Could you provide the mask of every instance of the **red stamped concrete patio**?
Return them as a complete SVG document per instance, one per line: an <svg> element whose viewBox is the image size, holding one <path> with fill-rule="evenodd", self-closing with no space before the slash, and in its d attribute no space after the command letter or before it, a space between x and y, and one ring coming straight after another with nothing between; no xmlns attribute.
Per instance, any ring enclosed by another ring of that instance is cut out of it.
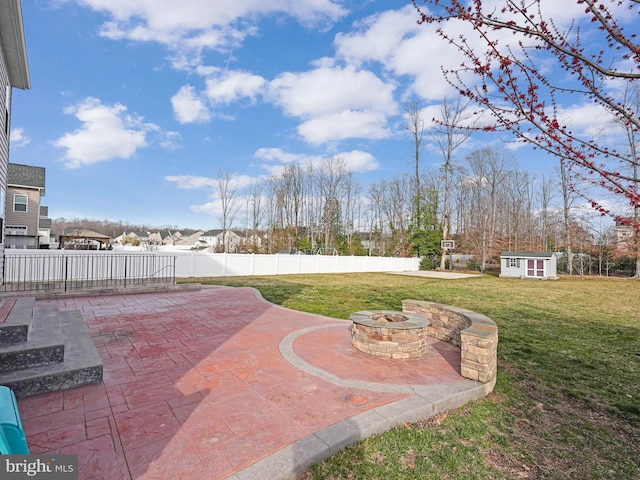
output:
<svg viewBox="0 0 640 480"><path fill-rule="evenodd" d="M78 454L80 479L154 479L291 478L312 463L354 441L417 415L428 415L480 396L475 383L460 377L460 350L446 343L432 341L427 355L419 359L396 361L373 358L351 347L349 322L289 310L266 302L250 288L203 287L200 291L85 297L51 300L61 309L80 309L88 324L104 363L104 383L19 400L19 406L31 453Z"/></svg>

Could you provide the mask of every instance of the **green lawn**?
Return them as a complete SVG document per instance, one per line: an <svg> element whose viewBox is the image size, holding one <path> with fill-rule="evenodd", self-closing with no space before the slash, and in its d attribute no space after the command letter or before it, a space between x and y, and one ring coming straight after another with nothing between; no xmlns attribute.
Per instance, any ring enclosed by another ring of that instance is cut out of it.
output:
<svg viewBox="0 0 640 480"><path fill-rule="evenodd" d="M383 274L345 274L339 275L294 275L267 277L231 277L190 280L202 283L256 287L268 301L294 309L345 319L354 311L369 309L400 309L402 299L422 299L466 308L489 316L499 327L499 373L495 391L489 397L420 424L404 426L362 442L311 468L301 479L482 479L486 478L573 479L640 479L640 281L598 278L562 278L557 281L527 281L486 276L459 280L444 280Z"/></svg>

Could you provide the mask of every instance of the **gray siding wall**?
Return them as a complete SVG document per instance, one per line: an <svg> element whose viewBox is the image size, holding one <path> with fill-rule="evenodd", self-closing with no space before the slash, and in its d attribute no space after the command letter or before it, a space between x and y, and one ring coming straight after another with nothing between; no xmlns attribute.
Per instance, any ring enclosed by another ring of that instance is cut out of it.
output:
<svg viewBox="0 0 640 480"><path fill-rule="evenodd" d="M0 195L4 192L6 199L7 181L7 168L9 156L9 138L10 126L7 120L10 122L6 107L7 103L6 95L9 82L8 73L5 59L3 49L0 47L0 191ZM4 277L4 222L3 220L0 235L0 282L2 282ZM0 207L0 217L4 220L5 213L5 209Z"/></svg>
<svg viewBox="0 0 640 480"><path fill-rule="evenodd" d="M39 190L24 188L8 187L7 202L5 222L5 231L8 226L27 226L27 236L38 236L39 220L40 194ZM14 212L13 208L14 196L16 194L28 195L28 203L27 212Z"/></svg>

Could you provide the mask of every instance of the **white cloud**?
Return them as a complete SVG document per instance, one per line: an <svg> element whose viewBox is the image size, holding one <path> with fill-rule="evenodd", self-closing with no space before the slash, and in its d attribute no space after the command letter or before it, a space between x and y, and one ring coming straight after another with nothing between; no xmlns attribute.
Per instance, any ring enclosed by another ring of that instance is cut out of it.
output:
<svg viewBox="0 0 640 480"><path fill-rule="evenodd" d="M383 113L350 111L346 110L335 114L319 116L303 123L298 128L298 133L308 142L312 144L317 145L353 138L379 139L388 137L390 134L386 126L386 117Z"/></svg>
<svg viewBox="0 0 640 480"><path fill-rule="evenodd" d="M177 140L181 138L179 132L167 131L162 132L162 137L158 141L159 144L163 149L171 151L176 150L180 147Z"/></svg>
<svg viewBox="0 0 640 480"><path fill-rule="evenodd" d="M221 50L243 40L249 35L255 35L256 30L253 24L262 17L269 15L286 15L306 26L322 28L331 24L347 13L337 0L274 0L268 1L248 0L240 1L182 0L178 2L174 0L78 0L81 4L98 11L104 12L111 17L110 21L104 23L101 29L101 35L113 39L123 39L146 42L153 41L167 45L174 53L174 68L194 68L200 63L199 52L204 48Z"/></svg>
<svg viewBox="0 0 640 480"><path fill-rule="evenodd" d="M257 95L261 93L266 83L265 79L257 75L240 71L226 71L215 77L207 79L205 94L211 101L217 104L229 104L239 99L249 98L251 102L255 102Z"/></svg>
<svg viewBox="0 0 640 480"><path fill-rule="evenodd" d="M189 210L195 213L203 213L215 217L221 216L223 211L222 204L217 192L218 179L209 177L190 175L177 175L173 176L166 176L165 180L169 182L175 183L177 188L182 189L197 190L202 189L208 192L207 195L209 201L203 204L193 205L189 205ZM244 203L243 197L239 194L241 189L255 183L256 178L245 175L239 175L233 174L230 180L230 184L231 188L236 189L235 203L235 207L238 208Z"/></svg>
<svg viewBox="0 0 640 480"><path fill-rule="evenodd" d="M166 176L164 180L171 182L176 183L177 188L184 189L206 189L211 188L215 189L218 183L218 178L190 175L177 175L175 176ZM252 184L256 178L245 175L239 175L235 174L231 176L230 185L234 188L238 189Z"/></svg>
<svg viewBox="0 0 640 480"><path fill-rule="evenodd" d="M64 156L65 164L68 168L75 168L117 158L131 158L139 148L147 146L147 132L159 130L156 125L143 123L141 119L127 114L127 108L120 104L108 105L102 104L99 99L89 97L76 105L65 109L65 113L74 115L82 124L80 128L57 139L54 143L56 147L66 149Z"/></svg>
<svg viewBox="0 0 640 480"><path fill-rule="evenodd" d="M177 188L182 189L190 189L213 188L215 185L215 179L207 177L188 175L178 175L176 176L166 176L165 179L167 181L176 183Z"/></svg>
<svg viewBox="0 0 640 480"><path fill-rule="evenodd" d="M261 148L256 151L254 156L267 162L261 166L272 174L277 174L281 172L285 165L297 163L302 166L316 165L327 160L326 156L311 155L291 153L278 148ZM379 164L376 158L369 153L358 150L342 152L330 155L331 157L340 158L344 160L347 171L358 172L371 171L379 168Z"/></svg>
<svg viewBox="0 0 640 480"><path fill-rule="evenodd" d="M392 59L405 40L414 36L422 31L424 27L417 24L418 17L412 4L401 9L385 11L363 19L355 23L351 32L336 34L335 43L337 56L355 65L361 65L366 62L371 61L386 63Z"/></svg>
<svg viewBox="0 0 640 480"><path fill-rule="evenodd" d="M197 93L195 87L191 85L184 85L171 99L175 118L181 123L204 123L211 119L212 114L207 104L209 101L214 105L228 105L234 102L246 99L254 103L266 84L266 80L257 75L241 71L223 71L218 68L205 69L208 77L206 81L206 88L201 94ZM218 114L218 116L231 119L228 115Z"/></svg>
<svg viewBox="0 0 640 480"><path fill-rule="evenodd" d="M376 158L370 153L358 150L355 150L347 152L342 152L334 156L344 159L347 170L355 173L361 172L377 170L380 166Z"/></svg>
<svg viewBox="0 0 640 480"><path fill-rule="evenodd" d="M587 103L589 104L573 105L558 109L558 121L563 125L567 125L575 134L584 135L589 138L594 138L603 135L609 135L615 132L617 128L613 121L613 115L608 112L602 107L594 103Z"/></svg>
<svg viewBox="0 0 640 480"><path fill-rule="evenodd" d="M10 133L10 143L12 147L20 147L25 146L30 143L31 139L25 134L23 128L13 128Z"/></svg>
<svg viewBox="0 0 640 480"><path fill-rule="evenodd" d="M394 85L386 84L370 71L358 70L351 66L343 67L323 67L301 73L284 73L272 81L270 85L271 93L276 103L283 107L287 114L298 117L317 116L331 114L348 110L372 110L393 113L398 109L393 97Z"/></svg>
<svg viewBox="0 0 640 480"><path fill-rule="evenodd" d="M269 86L269 98L283 109L285 113L304 120L298 129L299 134L307 141L314 144L324 143L347 138L370 138L379 139L389 135L386 124L388 115L397 114L398 108L393 96L395 85L384 82L370 71L358 70L351 66L343 67L332 67L324 65L312 70L301 73L284 73L272 81Z"/></svg>
<svg viewBox="0 0 640 480"><path fill-rule="evenodd" d="M288 164L297 163L302 165L306 164L309 159L309 156L304 154L299 154L289 153L279 148L259 148L254 154L255 157L269 162L278 162L282 164Z"/></svg>
<svg viewBox="0 0 640 480"><path fill-rule="evenodd" d="M202 204L198 205L190 205L189 210L195 213L202 213L214 217L218 217L222 216L223 209L221 200L217 199L213 199L212 201Z"/></svg>
<svg viewBox="0 0 640 480"><path fill-rule="evenodd" d="M211 118L211 114L201 98L197 95L193 86L189 85L184 85L171 99L175 117L180 123L195 123L206 122Z"/></svg>
<svg viewBox="0 0 640 480"><path fill-rule="evenodd" d="M410 90L424 99L433 100L440 100L452 90L442 76L441 66L458 66L463 58L456 48L441 40L435 32L437 25L417 25L418 16L413 6L409 5L397 10L391 10L376 14L357 22L351 32L337 35L335 41L336 57L354 65L370 63L380 64L385 70L399 77L407 77L413 80ZM448 29L457 29L461 28L456 21L446 25Z"/></svg>

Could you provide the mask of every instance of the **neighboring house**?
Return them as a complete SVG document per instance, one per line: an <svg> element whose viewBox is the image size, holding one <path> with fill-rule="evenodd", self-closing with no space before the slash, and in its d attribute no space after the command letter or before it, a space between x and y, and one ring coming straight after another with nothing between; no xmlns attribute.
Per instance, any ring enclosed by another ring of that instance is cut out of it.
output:
<svg viewBox="0 0 640 480"><path fill-rule="evenodd" d="M182 246L193 247L199 245L199 240L203 232L199 230L190 234L183 234L178 240L173 243L177 246Z"/></svg>
<svg viewBox="0 0 640 480"><path fill-rule="evenodd" d="M557 263L557 259L555 253L539 252L502 252L501 257L501 270L500 277L524 278L539 279L557 279L556 273Z"/></svg>
<svg viewBox="0 0 640 480"><path fill-rule="evenodd" d="M48 207L40 205L39 230L39 247L46 249L53 248L57 248L57 242L53 241L51 237L51 232L52 222L48 215Z"/></svg>
<svg viewBox="0 0 640 480"><path fill-rule="evenodd" d="M629 241L633 238L634 234L634 230L631 224L633 218L624 218L626 219L616 220L614 230L615 231L616 245L619 247L628 245Z"/></svg>
<svg viewBox="0 0 640 480"><path fill-rule="evenodd" d="M39 167L9 163L7 173L7 199L5 209L5 248L34 249L40 248L41 198L45 193L45 168ZM48 226L50 232L50 219ZM44 227L46 221L42 221Z"/></svg>
<svg viewBox="0 0 640 480"><path fill-rule="evenodd" d="M126 245L141 246L149 244L149 239L150 233L146 231L130 231L129 233L123 232L123 234L119 236L114 238L112 242L113 244Z"/></svg>
<svg viewBox="0 0 640 480"><path fill-rule="evenodd" d="M182 247L193 247L198 245L198 241L203 232L200 230L194 231L190 230L187 232L183 233L179 231L171 232L173 231L159 232L152 234L154 243L159 238L161 238L161 245L170 245ZM148 241L151 241L151 234Z"/></svg>
<svg viewBox="0 0 640 480"><path fill-rule="evenodd" d="M181 238L182 236L181 232L177 231L176 232L166 231L168 232L160 233L162 240L162 242L161 240L162 245L173 245L177 243Z"/></svg>
<svg viewBox="0 0 640 480"><path fill-rule="evenodd" d="M21 6L20 0L3 0L0 5L0 142L0 269L3 269L4 231L6 206L9 202L7 198L7 174L9 158L9 143L11 119L11 98L12 88L30 89L30 80L27 57Z"/></svg>
<svg viewBox="0 0 640 480"><path fill-rule="evenodd" d="M223 235L224 231L221 229L215 229L202 233L199 238L200 241L205 243L211 248L217 251L221 252L225 251L230 252L236 252L238 247L243 239L241 235L232 230L227 230L225 235Z"/></svg>
<svg viewBox="0 0 640 480"><path fill-rule="evenodd" d="M160 232L151 232L150 234L149 232L148 240L150 245L161 245L162 243L162 237Z"/></svg>

